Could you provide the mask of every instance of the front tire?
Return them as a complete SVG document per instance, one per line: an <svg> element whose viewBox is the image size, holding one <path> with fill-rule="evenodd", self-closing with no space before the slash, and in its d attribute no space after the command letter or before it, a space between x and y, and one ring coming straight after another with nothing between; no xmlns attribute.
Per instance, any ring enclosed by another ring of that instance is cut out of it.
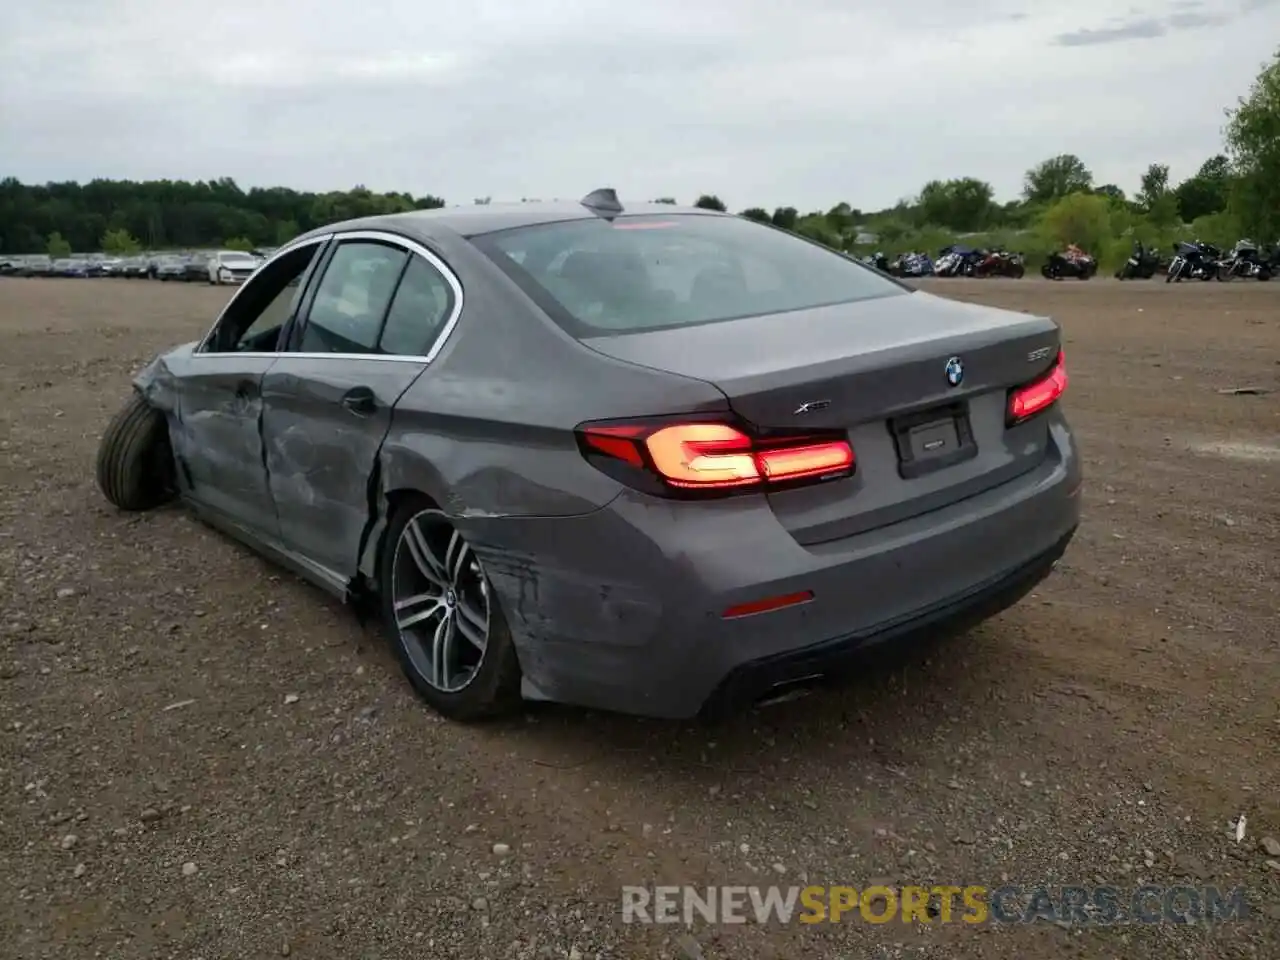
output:
<svg viewBox="0 0 1280 960"><path fill-rule="evenodd" d="M401 668L419 696L442 715L460 721L478 721L508 714L520 706L520 670L512 637L483 566L452 521L425 498L415 497L398 503L387 528L379 558L378 588L383 624Z"/></svg>
<svg viewBox="0 0 1280 960"><path fill-rule="evenodd" d="M172 499L174 492L173 476L174 467L166 420L162 413L149 405L136 390L108 425L99 444L96 465L96 482L107 500L119 509L130 511L144 511L160 506Z"/></svg>

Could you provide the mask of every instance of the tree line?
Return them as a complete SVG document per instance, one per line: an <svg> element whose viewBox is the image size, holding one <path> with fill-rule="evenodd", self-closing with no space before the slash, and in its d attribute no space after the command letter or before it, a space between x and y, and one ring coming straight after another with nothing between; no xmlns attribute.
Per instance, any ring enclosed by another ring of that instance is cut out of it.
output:
<svg viewBox="0 0 1280 960"><path fill-rule="evenodd" d="M1132 197L1113 184L1097 184L1085 162L1073 153L1051 157L1027 171L1021 197L999 203L989 182L971 176L927 182L917 196L884 210L867 212L843 201L824 211L802 212L793 207L742 209L742 216L791 230L836 248L853 252L932 250L959 239L975 246L1001 246L1035 255L1074 242L1096 253L1106 265L1126 257L1134 240L1157 247L1191 236L1228 246L1244 235L1263 243L1280 242L1280 51L1228 115L1223 152L1208 157L1194 174L1175 185L1166 164L1151 163ZM366 189L315 193L277 187L243 189L230 178L207 181L96 181L27 185L11 177L0 181L0 255L45 252L66 257L72 250L126 253L141 249L275 246L315 227L350 218L444 207L444 198ZM694 205L725 212L729 206L710 192L697 198Z"/></svg>

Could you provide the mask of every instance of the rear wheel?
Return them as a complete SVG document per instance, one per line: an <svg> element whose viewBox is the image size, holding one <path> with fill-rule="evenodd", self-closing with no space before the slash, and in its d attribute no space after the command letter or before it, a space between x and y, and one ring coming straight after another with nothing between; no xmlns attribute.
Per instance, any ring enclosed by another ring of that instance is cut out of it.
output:
<svg viewBox="0 0 1280 960"><path fill-rule="evenodd" d="M149 405L139 393L134 392L124 406L109 423L99 444L96 466L96 481L106 499L119 509L137 511L152 509L172 499L174 492L174 468L166 421L163 414Z"/></svg>
<svg viewBox="0 0 1280 960"><path fill-rule="evenodd" d="M462 721L479 720L507 714L519 706L520 671L511 634L480 560L448 517L424 498L415 497L396 506L384 539L379 564L379 593L384 625L401 667L417 693L440 714Z"/></svg>

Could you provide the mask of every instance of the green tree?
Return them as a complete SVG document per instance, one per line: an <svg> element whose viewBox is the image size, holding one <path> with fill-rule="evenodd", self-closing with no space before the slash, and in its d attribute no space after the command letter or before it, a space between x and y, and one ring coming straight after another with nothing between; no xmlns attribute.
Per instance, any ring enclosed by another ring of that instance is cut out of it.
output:
<svg viewBox="0 0 1280 960"><path fill-rule="evenodd" d="M233 237L224 241L223 248L227 250L231 250L248 252L254 248L253 242L247 238L243 237Z"/></svg>
<svg viewBox="0 0 1280 960"><path fill-rule="evenodd" d="M798 220L794 229L798 233L807 238L837 249L841 248L841 238L838 232L832 228L822 213L808 215Z"/></svg>
<svg viewBox="0 0 1280 960"><path fill-rule="evenodd" d="M1178 201L1169 188L1169 167L1165 164L1151 163L1142 177L1139 192L1135 198L1138 205L1152 223L1158 227L1166 227L1176 223L1178 216Z"/></svg>
<svg viewBox="0 0 1280 960"><path fill-rule="evenodd" d="M88 183L24 184L13 178L0 178L0 254L43 251L49 233L57 232L76 250L96 250L109 232L123 231L150 248L214 246L227 237L244 237L256 244L271 245L336 220L440 207L445 201L429 194L416 198L407 193L375 193L363 187L318 194L278 186L243 189L229 177L206 181L123 181L95 180Z"/></svg>
<svg viewBox="0 0 1280 960"><path fill-rule="evenodd" d="M1201 216L1191 224L1192 236L1199 239L1228 249L1241 239L1243 232L1238 218L1229 210L1223 210Z"/></svg>
<svg viewBox="0 0 1280 960"><path fill-rule="evenodd" d="M1164 197L1168 192L1169 168L1167 164L1152 163L1141 177L1139 193L1135 196L1136 201L1142 208L1147 209Z"/></svg>
<svg viewBox="0 0 1280 960"><path fill-rule="evenodd" d="M926 184L920 194L918 206L924 223L945 226L960 232L978 231L989 224L993 218L993 202L994 192L990 184L972 177L944 181L934 180Z"/></svg>
<svg viewBox="0 0 1280 960"><path fill-rule="evenodd" d="M853 231L856 224L861 215L860 211L856 211L846 202L842 201L834 206L824 214L828 226L836 235L842 238L847 236Z"/></svg>
<svg viewBox="0 0 1280 960"><path fill-rule="evenodd" d="M758 207L753 207L742 211L739 216L748 219L763 223L770 223L770 215L765 209Z"/></svg>
<svg viewBox="0 0 1280 960"><path fill-rule="evenodd" d="M1247 234L1260 242L1268 242L1280 235L1280 49L1268 64L1264 66L1246 97L1240 99L1236 107L1228 112L1229 120L1226 131L1226 142L1232 166L1236 173L1228 204Z"/></svg>
<svg viewBox="0 0 1280 960"><path fill-rule="evenodd" d="M700 196L695 202L694 206L698 208L722 212L727 212L727 207L719 197L713 194L705 194Z"/></svg>
<svg viewBox="0 0 1280 960"><path fill-rule="evenodd" d="M1107 197L1113 201L1120 202L1124 202L1126 198L1124 191L1115 184L1105 184L1096 188L1094 192L1099 195Z"/></svg>
<svg viewBox="0 0 1280 960"><path fill-rule="evenodd" d="M1059 200L1075 193L1088 192L1092 187L1093 179L1092 174L1077 155L1071 154L1061 154L1044 161L1026 173L1023 194L1027 202L1044 204Z"/></svg>
<svg viewBox="0 0 1280 960"><path fill-rule="evenodd" d="M779 207L774 210L771 218L774 225L783 229L790 230L795 230L799 217L798 210L794 207Z"/></svg>
<svg viewBox="0 0 1280 960"><path fill-rule="evenodd" d="M137 253L141 249L138 241L126 230L120 229L106 231L101 238L101 248L105 252L121 256L126 256Z"/></svg>
<svg viewBox="0 0 1280 960"><path fill-rule="evenodd" d="M1108 248L1113 237L1111 223L1110 204L1107 198L1091 193L1074 193L1059 200L1046 210L1039 225L1038 232L1043 240L1057 248L1073 243L1100 256L1102 251Z"/></svg>
<svg viewBox="0 0 1280 960"><path fill-rule="evenodd" d="M47 237L46 250L49 257L53 259L65 259L71 256L72 252L72 246L58 231L54 231Z"/></svg>
<svg viewBox="0 0 1280 960"><path fill-rule="evenodd" d="M1189 223L1208 215L1223 211L1227 205L1231 182L1230 162L1226 154L1218 154L1205 161L1195 175L1182 182L1174 191L1178 205L1181 219Z"/></svg>
<svg viewBox="0 0 1280 960"><path fill-rule="evenodd" d="M276 224L275 233L273 240L276 245L282 245L287 243L300 234L299 226L296 221L290 220L285 220Z"/></svg>

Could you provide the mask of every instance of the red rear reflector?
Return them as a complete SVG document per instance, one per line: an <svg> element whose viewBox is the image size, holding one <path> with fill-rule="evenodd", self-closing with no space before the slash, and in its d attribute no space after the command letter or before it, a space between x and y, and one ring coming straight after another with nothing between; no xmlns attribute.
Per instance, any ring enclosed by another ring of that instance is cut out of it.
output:
<svg viewBox="0 0 1280 960"><path fill-rule="evenodd" d="M731 607L724 611L722 618L733 618L753 615L809 602L815 597L812 591L804 591L740 604Z"/></svg>
<svg viewBox="0 0 1280 960"><path fill-rule="evenodd" d="M1008 408L1008 419L1011 424L1024 420L1046 409L1056 402L1064 393L1068 384L1064 353L1059 351L1055 365L1046 375L1030 384L1010 391Z"/></svg>
<svg viewBox="0 0 1280 960"><path fill-rule="evenodd" d="M848 440L807 437L761 443L737 427L721 422L660 423L588 424L578 430L584 452L601 454L656 475L668 486L688 490L738 489L791 481L839 476L851 472L856 460Z"/></svg>
<svg viewBox="0 0 1280 960"><path fill-rule="evenodd" d="M644 461L635 443L636 429L629 427L601 427L585 433L586 442L592 447L600 452L639 467L644 467Z"/></svg>

